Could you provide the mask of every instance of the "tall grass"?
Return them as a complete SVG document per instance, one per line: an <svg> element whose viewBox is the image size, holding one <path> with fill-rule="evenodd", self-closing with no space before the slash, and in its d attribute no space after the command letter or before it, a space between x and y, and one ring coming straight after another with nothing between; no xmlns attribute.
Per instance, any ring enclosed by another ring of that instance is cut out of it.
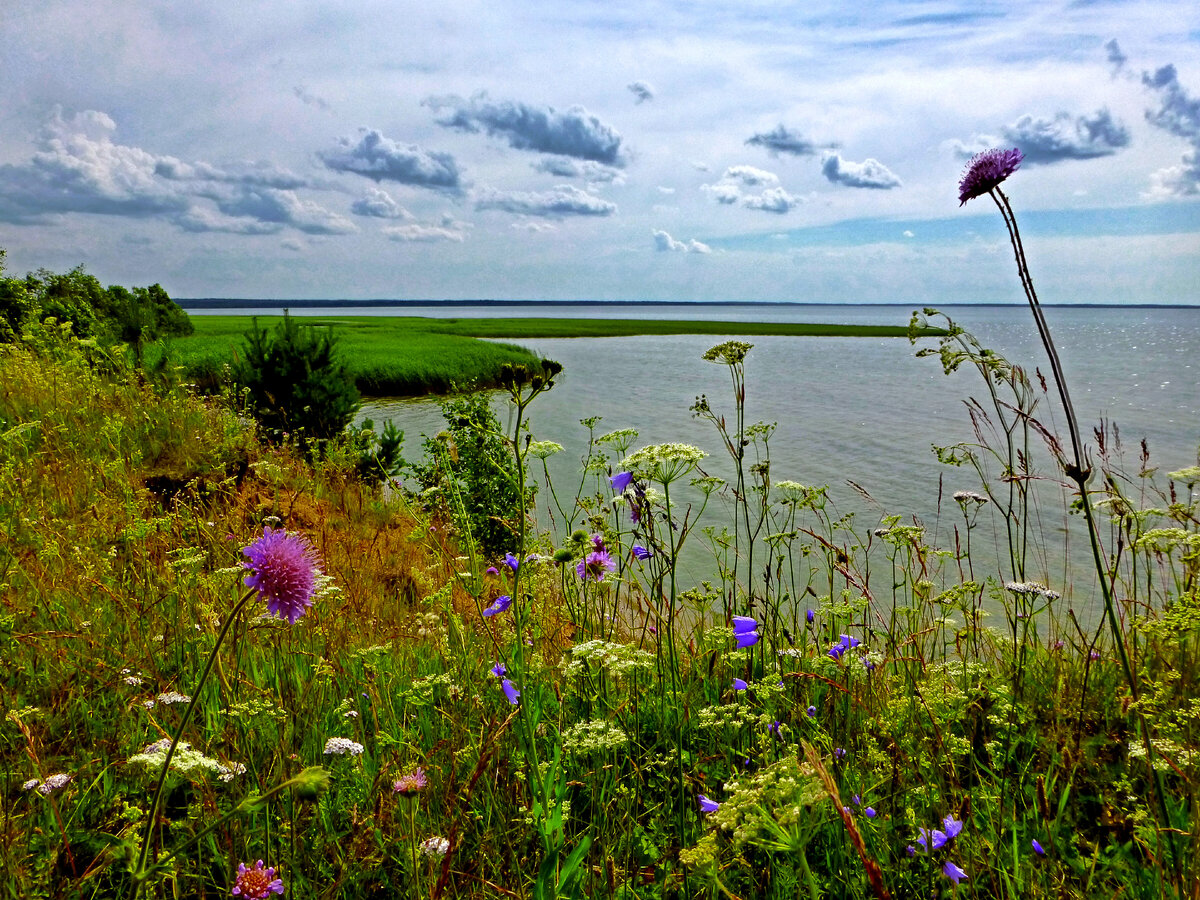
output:
<svg viewBox="0 0 1200 900"><path fill-rule="evenodd" d="M43 333L32 345L3 348L0 423L0 688L3 697L0 886L7 897L131 895L137 859L151 860L141 896L229 896L241 864L263 859L297 896L558 897L1192 897L1200 887L1197 654L1200 650L1200 465L1164 475L1099 430L1092 492L1121 639L1140 680L1135 702L1106 622L1086 628L1065 585L1032 581L1039 534L1032 483L1057 476L1053 426L1022 398L1032 389L1022 367L986 352L949 321L932 350L945 365L978 365L983 400L973 405L973 440L941 452L965 481L955 545L944 548L901 510L870 523L840 513L827 488L770 468L771 424L744 421L745 396L757 389L750 345L722 343L705 357L731 371L730 397L708 397L695 411L718 431L729 458L703 461L709 476L694 485L732 526L700 530L677 488L694 480L699 450L676 444L641 447L632 428L595 435L578 483L555 486L538 461L557 446L535 431L539 398L553 382L507 369L512 415L505 477L552 500L568 536L555 544L532 517L507 522L524 549L507 560L482 558L461 528L464 486L452 477L421 499L365 488L353 474L358 457L334 449L315 466L259 443L235 409L147 379L61 333ZM329 577L309 614L291 626L255 607L230 617L242 589L241 551L268 523L309 536ZM158 818L149 822L155 769L144 750L177 730L184 707L170 692L196 698L183 738L200 758L172 769ZM709 545L720 562L714 583L682 584L674 562L693 541ZM1011 579L974 578L969 554L996 533ZM193 689L223 627L229 629L203 693ZM453 476L456 448L446 444L438 461Z"/></svg>

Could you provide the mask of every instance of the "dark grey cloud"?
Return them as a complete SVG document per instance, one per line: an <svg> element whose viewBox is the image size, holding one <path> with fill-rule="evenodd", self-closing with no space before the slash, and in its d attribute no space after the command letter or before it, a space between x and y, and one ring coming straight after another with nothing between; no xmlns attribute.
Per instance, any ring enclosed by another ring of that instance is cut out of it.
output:
<svg viewBox="0 0 1200 900"><path fill-rule="evenodd" d="M347 219L297 195L295 189L308 185L305 179L266 163L242 163L222 168L202 162L191 163L113 141L117 126L109 116L100 111L85 111L66 116L56 108L36 140L36 151L28 163L0 165L0 220L18 223L49 222L62 215L78 213L162 219L188 231L218 231L237 234L268 234L289 227L315 234L340 234L356 230Z"/></svg>
<svg viewBox="0 0 1200 900"><path fill-rule="evenodd" d="M618 132L582 107L575 106L561 112L551 107L540 108L519 102L491 100L486 93L478 93L468 100L453 96L427 98L424 103L442 114L436 119L442 126L472 133L484 131L489 135L502 137L515 149L535 151L593 161L614 167L623 167L625 163L621 150L622 137Z"/></svg>
<svg viewBox="0 0 1200 900"><path fill-rule="evenodd" d="M1120 72L1124 67L1127 61L1127 56L1122 52L1116 39L1114 38L1105 43L1104 48L1106 50L1107 60L1114 76Z"/></svg>
<svg viewBox="0 0 1200 900"><path fill-rule="evenodd" d="M367 195L354 202L350 208L353 213L360 216L390 219L408 219L412 216L384 190L372 189Z"/></svg>
<svg viewBox="0 0 1200 900"><path fill-rule="evenodd" d="M1080 160L1112 155L1130 144L1130 135L1127 128L1112 116L1108 110L1103 108L1091 114L1074 117L1069 112L1059 112L1052 119L1024 115L1014 123L1001 129L1002 138L1021 149L1026 164L1049 164L1065 160Z"/></svg>
<svg viewBox="0 0 1200 900"><path fill-rule="evenodd" d="M486 190L478 195L475 206L480 210L496 210L519 214L542 217L587 216L611 216L617 211L617 205L569 185L564 185L545 192L529 192Z"/></svg>
<svg viewBox="0 0 1200 900"><path fill-rule="evenodd" d="M564 178L582 178L591 182L604 183L623 183L624 176L621 170L589 160L581 160L563 156L546 156L534 163L533 168L537 171Z"/></svg>
<svg viewBox="0 0 1200 900"><path fill-rule="evenodd" d="M765 148L773 155L784 153L797 156L814 155L819 149L830 148L837 145L818 145L798 132L793 131L781 124L771 131L756 134L745 141L746 145L759 146Z"/></svg>
<svg viewBox="0 0 1200 900"><path fill-rule="evenodd" d="M640 104L653 99L655 94L651 86L642 81L636 81L627 85L628 90L634 94L636 103Z"/></svg>
<svg viewBox="0 0 1200 900"><path fill-rule="evenodd" d="M1152 196L1194 196L1200 193L1200 99L1191 96L1179 81L1175 66L1168 64L1151 73L1143 73L1142 83L1157 95L1159 106L1146 111L1146 118L1149 123L1191 144L1191 150L1183 155L1180 165L1166 168L1152 174Z"/></svg>
<svg viewBox="0 0 1200 900"><path fill-rule="evenodd" d="M873 189L893 189L901 186L901 180L885 166L873 158L869 158L860 163L844 160L837 152L827 152L822 156L821 172L831 182L849 187Z"/></svg>
<svg viewBox="0 0 1200 900"><path fill-rule="evenodd" d="M461 176L457 163L451 154L426 150L415 145L400 143L386 137L378 130L363 129L357 143L349 138L339 139L336 149L320 152L318 156L327 168L336 171L358 174L378 182L387 181L457 193L461 191Z"/></svg>

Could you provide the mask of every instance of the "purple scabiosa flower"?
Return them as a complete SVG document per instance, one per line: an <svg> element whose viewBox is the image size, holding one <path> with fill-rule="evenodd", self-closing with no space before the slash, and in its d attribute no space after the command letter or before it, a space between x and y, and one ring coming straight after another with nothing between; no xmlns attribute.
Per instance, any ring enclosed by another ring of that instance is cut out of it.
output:
<svg viewBox="0 0 1200 900"><path fill-rule="evenodd" d="M518 705L519 699L521 692L515 686L510 679L506 678L502 680L502 688L510 705Z"/></svg>
<svg viewBox="0 0 1200 900"><path fill-rule="evenodd" d="M494 677L501 678L505 677L507 674L507 670L504 663L501 662L494 665L489 671Z"/></svg>
<svg viewBox="0 0 1200 900"><path fill-rule="evenodd" d="M734 691L742 691L747 690L748 686L747 682L739 678L734 677L732 684Z"/></svg>
<svg viewBox="0 0 1200 900"><path fill-rule="evenodd" d="M1016 171L1023 159L1023 154L1017 147L1007 150L994 148L974 155L969 161L959 184L960 206L969 200L988 193L997 187Z"/></svg>
<svg viewBox="0 0 1200 900"><path fill-rule="evenodd" d="M616 569L616 565L607 550L601 549L595 549L578 562L576 569L579 578L585 581L590 580L597 582L603 581L606 575Z"/></svg>
<svg viewBox="0 0 1200 900"><path fill-rule="evenodd" d="M647 559L652 555L652 551L641 545L634 545L632 548L632 555L638 560L643 561Z"/></svg>
<svg viewBox="0 0 1200 900"><path fill-rule="evenodd" d="M1032 839L1031 842L1032 849L1040 856L1045 856L1045 851L1043 847L1037 839Z"/></svg>
<svg viewBox="0 0 1200 900"><path fill-rule="evenodd" d="M941 871L947 877L957 884L962 880L967 878L966 872L951 861L947 860L944 864Z"/></svg>
<svg viewBox="0 0 1200 900"><path fill-rule="evenodd" d="M703 794L699 794L697 798L700 811L704 813L710 813L715 812L719 809L720 804L712 800Z"/></svg>
<svg viewBox="0 0 1200 900"><path fill-rule="evenodd" d="M238 897L244 900L262 900L272 893L280 894L284 893L284 884L281 879L276 876L276 868L264 868L263 860L259 859L252 868L247 868L244 863L239 863L238 871L234 886L231 891L232 896Z"/></svg>
<svg viewBox="0 0 1200 900"><path fill-rule="evenodd" d="M628 488L633 480L633 473L624 471L610 477L610 483L615 494L623 494Z"/></svg>
<svg viewBox="0 0 1200 900"><path fill-rule="evenodd" d="M512 603L511 597L507 595L501 595L494 600L491 605L484 609L482 613L484 617L490 617L509 609Z"/></svg>
<svg viewBox="0 0 1200 900"><path fill-rule="evenodd" d="M417 767L413 772L402 774L393 784L393 792L406 797L414 796L427 786L428 780L423 768Z"/></svg>
<svg viewBox="0 0 1200 900"><path fill-rule="evenodd" d="M250 560L242 565L252 573L244 578L244 585L257 591L265 601L269 612L294 624L312 604L312 598L316 590L316 580L320 572L318 553L306 537L265 526L263 537L243 549L243 554Z"/></svg>

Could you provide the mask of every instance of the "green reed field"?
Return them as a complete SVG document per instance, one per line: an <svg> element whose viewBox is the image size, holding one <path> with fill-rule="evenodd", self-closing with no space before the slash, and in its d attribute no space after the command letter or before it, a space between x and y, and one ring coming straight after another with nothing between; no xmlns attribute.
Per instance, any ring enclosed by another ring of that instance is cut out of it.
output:
<svg viewBox="0 0 1200 900"><path fill-rule="evenodd" d="M662 320L523 318L453 318L350 316L333 318L297 317L302 326L332 329L339 341L340 350L362 393L375 396L409 396L449 392L456 386L496 387L501 366L535 363L535 356L524 348L494 339L619 336L645 334L685 334L904 337L907 330L899 327L785 323L693 322ZM222 366L228 364L244 343L243 335L254 326L252 316L194 315L195 334L172 343L171 352L200 383L213 387L219 385ZM260 326L270 330L281 316L256 317Z"/></svg>

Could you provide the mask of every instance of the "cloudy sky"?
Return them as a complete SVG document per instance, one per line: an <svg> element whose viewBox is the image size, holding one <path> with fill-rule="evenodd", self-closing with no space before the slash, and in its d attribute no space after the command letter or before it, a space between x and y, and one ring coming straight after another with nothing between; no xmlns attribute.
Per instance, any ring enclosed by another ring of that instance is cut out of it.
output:
<svg viewBox="0 0 1200 900"><path fill-rule="evenodd" d="M105 283L162 284L174 297L748 300L933 303L1018 301L1019 287L998 214L987 197L959 206L956 185L970 153L991 146L1020 146L1027 160L1009 184L1043 302L1200 302L1200 9L1193 0L808 0L554 0L446 0L442 2L297 0L5 0L0 18L0 240L10 273L84 265Z"/></svg>

